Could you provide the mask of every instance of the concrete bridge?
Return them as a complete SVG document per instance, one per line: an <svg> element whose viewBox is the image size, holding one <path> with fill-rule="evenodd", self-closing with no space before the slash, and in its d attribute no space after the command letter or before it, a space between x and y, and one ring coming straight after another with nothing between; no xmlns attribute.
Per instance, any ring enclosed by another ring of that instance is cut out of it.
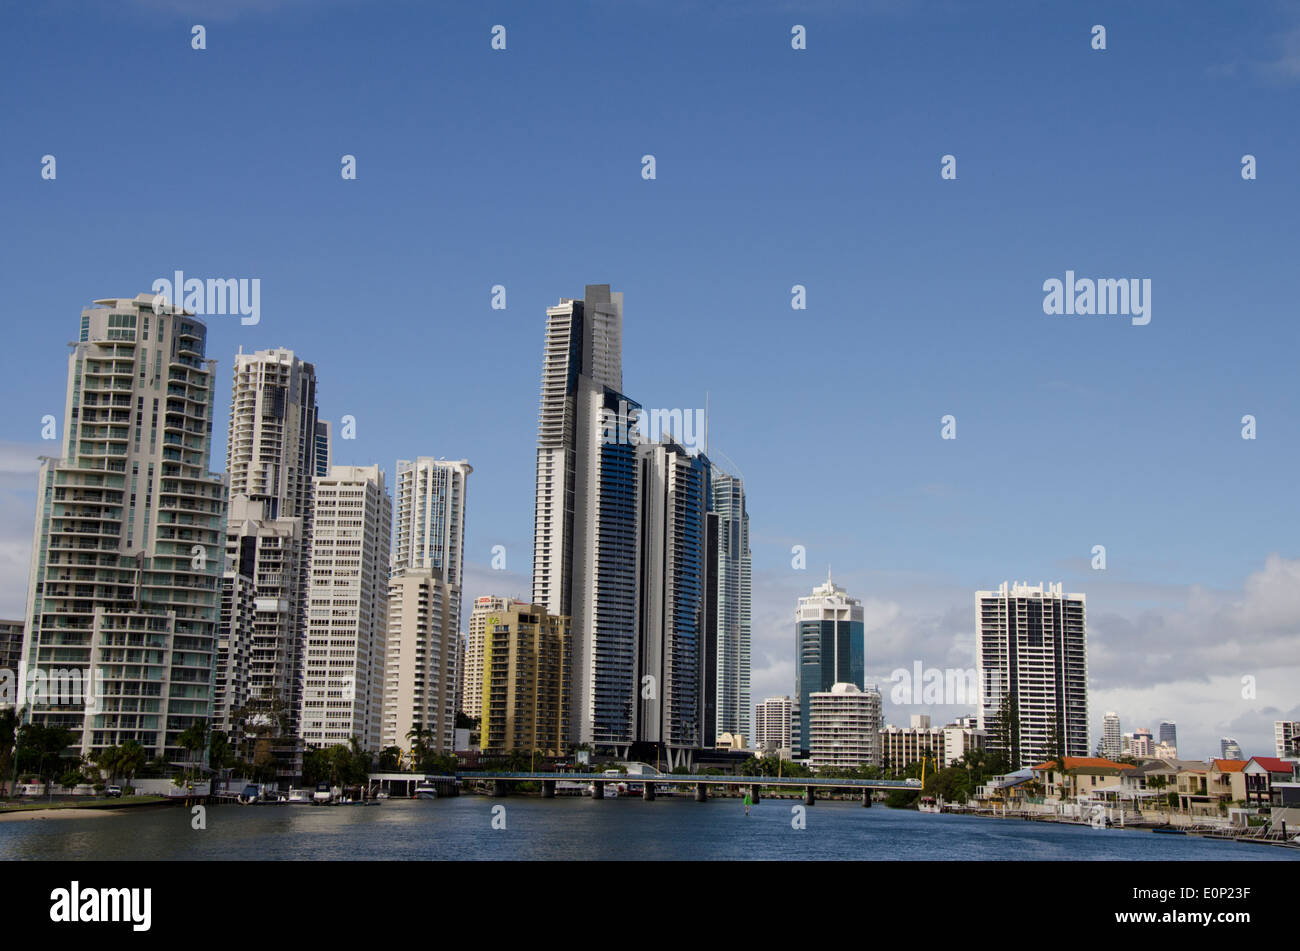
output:
<svg viewBox="0 0 1300 951"><path fill-rule="evenodd" d="M816 803L816 789L861 791L863 806L870 806L872 790L900 790L920 791L921 783L918 779L896 780L875 779L871 780L824 778L804 778L752 776L658 774L609 775L604 773L507 773L466 771L455 774L457 782L492 782L494 796L507 796L515 782L540 782L543 798L554 798L557 781L591 785L596 799L604 798L604 788L607 783L641 785L643 800L654 801L656 786L694 786L695 801L707 801L709 786L747 787L753 802L758 803L760 787L803 789L805 805Z"/></svg>

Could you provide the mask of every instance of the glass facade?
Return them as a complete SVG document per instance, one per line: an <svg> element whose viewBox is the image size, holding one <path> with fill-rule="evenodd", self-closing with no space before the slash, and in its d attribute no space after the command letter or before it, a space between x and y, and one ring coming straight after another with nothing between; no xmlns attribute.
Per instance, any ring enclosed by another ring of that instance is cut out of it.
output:
<svg viewBox="0 0 1300 951"><path fill-rule="evenodd" d="M849 597L829 580L815 589L812 596L800 599L795 629L796 673L796 694L799 726L794 746L805 756L809 753L809 738L806 726L811 723L810 694L829 691L838 683L850 683L860 689L865 689L865 643L863 610L860 602Z"/></svg>

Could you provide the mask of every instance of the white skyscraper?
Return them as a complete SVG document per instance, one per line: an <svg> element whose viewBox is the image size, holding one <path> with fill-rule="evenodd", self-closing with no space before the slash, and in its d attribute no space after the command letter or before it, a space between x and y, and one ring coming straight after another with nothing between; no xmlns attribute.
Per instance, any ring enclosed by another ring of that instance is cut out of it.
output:
<svg viewBox="0 0 1300 951"><path fill-rule="evenodd" d="M396 747L410 752L421 734L425 745L436 752L445 752L454 750L457 676L459 639L451 617L459 603L459 595L433 568L410 568L394 574L388 584L388 628L385 664L381 748Z"/></svg>
<svg viewBox="0 0 1300 951"><path fill-rule="evenodd" d="M1155 742L1151 732L1148 728L1138 728L1133 733L1130 741L1129 752L1134 758L1150 758L1155 756Z"/></svg>
<svg viewBox="0 0 1300 951"><path fill-rule="evenodd" d="M1275 722L1275 750L1277 758L1300 756L1300 721L1292 721L1280 720Z"/></svg>
<svg viewBox="0 0 1300 951"><path fill-rule="evenodd" d="M395 534L392 564L393 570L429 567L441 570L443 580L459 589L462 585L463 551L468 476L473 471L467 460L451 461L422 457L412 461L398 460L394 507Z"/></svg>
<svg viewBox="0 0 1300 951"><path fill-rule="evenodd" d="M1103 731L1101 749L1102 757L1114 759L1122 754L1121 731L1120 719L1115 712L1106 712L1103 721Z"/></svg>
<svg viewBox="0 0 1300 951"><path fill-rule="evenodd" d="M714 464L711 469L712 509L718 516L717 599L716 734L729 733L750 737L751 621L751 553L749 543L749 524L743 481Z"/></svg>
<svg viewBox="0 0 1300 951"><path fill-rule="evenodd" d="M639 406L621 394L622 295L603 285L587 285L583 300L565 299L548 309L539 419L535 507L533 601L551 614L571 617L570 742L594 744L626 752L635 738L636 670L638 655L638 557L639 533L636 445L617 435L631 432Z"/></svg>
<svg viewBox="0 0 1300 951"><path fill-rule="evenodd" d="M781 750L792 751L792 715L793 701L791 697L783 696L766 699L756 706L754 724L754 746L756 751L764 755L778 754Z"/></svg>
<svg viewBox="0 0 1300 951"><path fill-rule="evenodd" d="M621 392L622 293L611 293L607 285L588 285L585 300L562 299L558 305L548 308L541 390L536 477L533 594L534 603L545 605L552 615L569 612L576 531L589 534L591 526L575 525L577 479L591 472L593 460L577 457L580 437L585 457L595 453L599 445L599 420L582 410L606 388Z"/></svg>
<svg viewBox="0 0 1300 951"><path fill-rule="evenodd" d="M809 764L815 769L831 767L848 768L880 765L879 747L880 743L879 732L883 727L881 694L873 684L863 689L852 683L837 683L828 691L817 691L810 694Z"/></svg>
<svg viewBox="0 0 1300 951"><path fill-rule="evenodd" d="M398 461L396 497L395 536L392 560L382 739L383 745L412 749L417 731L425 731L424 744L437 751L452 751L460 681L460 620L467 485L472 468L466 460L450 461L421 457L413 461Z"/></svg>
<svg viewBox="0 0 1300 951"><path fill-rule="evenodd" d="M1060 744L1063 756L1088 756L1086 613L1084 594L1063 594L1059 583L1048 586L1004 582L997 591L976 592L977 634L977 665L983 701L979 711L979 728L985 731L990 749L1000 751L1009 742L1012 765L1017 768L1043 762L1054 754ZM1000 719L1005 697L1013 723L1003 724Z"/></svg>
<svg viewBox="0 0 1300 951"><path fill-rule="evenodd" d="M302 698L302 648L306 631L308 574L311 551L313 481L329 460L329 424L318 419L315 368L285 348L237 354L233 374L227 459L229 508L222 581L222 612L217 663L217 721L221 729L233 730L232 713L252 706L264 711L277 702L284 710L283 734L295 735Z"/></svg>
<svg viewBox="0 0 1300 951"><path fill-rule="evenodd" d="M387 625L392 502L385 489L384 474L377 465L367 466L334 466L326 477L316 477L307 636L300 732L305 742L318 748L347 743L355 736L365 750L380 749Z"/></svg>
<svg viewBox="0 0 1300 951"><path fill-rule="evenodd" d="M41 460L23 659L29 673L52 668L62 671L57 689L17 698L22 722L68 727L74 734L73 744L83 755L134 739L153 757L184 758L177 735L197 723L207 725L212 714L212 680L219 608L218 584L226 492L220 477L209 472L214 399L214 362L205 359L206 325L185 311L166 307L155 313L152 294L102 300L81 312L80 332L69 356L61 457Z"/></svg>

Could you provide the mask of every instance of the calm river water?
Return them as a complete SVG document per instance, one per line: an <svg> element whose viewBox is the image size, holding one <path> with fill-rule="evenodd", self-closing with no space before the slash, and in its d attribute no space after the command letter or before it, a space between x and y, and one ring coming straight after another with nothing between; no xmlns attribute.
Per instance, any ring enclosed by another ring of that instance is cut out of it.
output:
<svg viewBox="0 0 1300 951"><path fill-rule="evenodd" d="M535 799L464 796L433 801L392 800L372 807L226 806L208 808L206 830L192 830L190 812L182 808L149 809L101 818L0 821L0 860L187 860L278 860L395 859L399 860L520 859L923 860L1296 860L1300 851L1138 831L1095 830L1091 827L930 814L823 801L806 810L806 828L792 828L793 801L764 799L747 817L739 799L717 799L701 804L687 798L589 800L584 798Z"/></svg>

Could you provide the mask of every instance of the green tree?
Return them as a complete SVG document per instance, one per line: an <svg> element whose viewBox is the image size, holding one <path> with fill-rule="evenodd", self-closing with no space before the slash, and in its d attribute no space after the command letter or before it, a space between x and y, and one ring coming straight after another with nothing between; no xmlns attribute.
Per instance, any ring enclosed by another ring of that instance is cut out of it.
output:
<svg viewBox="0 0 1300 951"><path fill-rule="evenodd" d="M894 789L889 792L884 800L887 807L896 809L903 808L914 808L918 799L920 794L917 790Z"/></svg>
<svg viewBox="0 0 1300 951"><path fill-rule="evenodd" d="M199 752L207 752L208 742L208 733L206 721L196 719L190 727L180 733L177 738L178 745L187 751L188 759L184 772L186 776L196 775L199 771L198 767L207 765L198 759Z"/></svg>
<svg viewBox="0 0 1300 951"><path fill-rule="evenodd" d="M1008 765L1007 772L1021 767L1019 744L1019 727L1018 714L1010 690L1000 698L997 725L995 733L1000 749L1005 755Z"/></svg>
<svg viewBox="0 0 1300 951"><path fill-rule="evenodd" d="M145 767L147 760L147 754L143 747L135 740L128 740L120 746L116 762L117 773L126 777L128 781L133 779L137 771Z"/></svg>
<svg viewBox="0 0 1300 951"><path fill-rule="evenodd" d="M208 749L209 765L214 769L228 769L234 765L233 749L227 734L221 731L214 730L210 733Z"/></svg>
<svg viewBox="0 0 1300 951"><path fill-rule="evenodd" d="M309 748L304 751L302 771L303 781L306 785L313 786L321 782L329 782L331 778L331 766L330 761L324 750L316 748Z"/></svg>
<svg viewBox="0 0 1300 951"><path fill-rule="evenodd" d="M37 724L25 724L19 729L15 755L19 771L34 773L44 782L51 782L67 768L67 760L75 758L68 748L73 742L73 731L60 727L48 727Z"/></svg>
<svg viewBox="0 0 1300 951"><path fill-rule="evenodd" d="M1072 774L1068 766L1068 759L1065 753L1066 747L1063 724L1056 718L1052 718L1050 725L1051 734L1051 743L1048 763L1049 769L1059 771L1061 775L1059 798L1063 803L1070 798L1070 782Z"/></svg>
<svg viewBox="0 0 1300 951"><path fill-rule="evenodd" d="M17 710L10 708L0 709L0 783L7 783L10 779L14 765L15 757L15 749L18 731L18 719Z"/></svg>
<svg viewBox="0 0 1300 951"><path fill-rule="evenodd" d="M428 772L428 760L434 752L433 748L434 734L432 730L424 727L417 723L412 729L407 732L406 737L411 743L411 754L412 766L415 771Z"/></svg>
<svg viewBox="0 0 1300 951"><path fill-rule="evenodd" d="M326 782L333 786L349 786L362 785L367 781L370 767L370 755L360 747L359 740L354 736L349 744L336 744L326 748L308 748L303 755L303 782L308 785Z"/></svg>
<svg viewBox="0 0 1300 951"><path fill-rule="evenodd" d="M107 773L107 782L111 783L115 780L118 769L118 763L121 756L121 747L114 746L101 749L92 753L92 758L95 766L101 773Z"/></svg>

